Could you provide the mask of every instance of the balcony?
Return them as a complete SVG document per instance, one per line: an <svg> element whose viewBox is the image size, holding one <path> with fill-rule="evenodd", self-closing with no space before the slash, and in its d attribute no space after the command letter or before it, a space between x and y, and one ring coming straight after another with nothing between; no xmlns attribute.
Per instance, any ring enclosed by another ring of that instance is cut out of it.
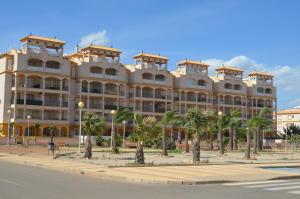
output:
<svg viewBox="0 0 300 199"><path fill-rule="evenodd" d="M26 101L26 105L34 105L41 106L43 104L42 100L27 99Z"/></svg>
<svg viewBox="0 0 300 199"><path fill-rule="evenodd" d="M117 110L118 108L118 106L116 105L104 105L104 109L109 110Z"/></svg>
<svg viewBox="0 0 300 199"><path fill-rule="evenodd" d="M206 103L206 101L207 103L206 98L198 98L198 102Z"/></svg>
<svg viewBox="0 0 300 199"><path fill-rule="evenodd" d="M82 87L81 92L88 92L88 88L86 87Z"/></svg>
<svg viewBox="0 0 300 199"><path fill-rule="evenodd" d="M155 108L155 112L158 113L165 113L166 112L164 108Z"/></svg>
<svg viewBox="0 0 300 199"><path fill-rule="evenodd" d="M60 90L60 86L58 85L47 85L46 84L45 89L54 90Z"/></svg>
<svg viewBox="0 0 300 199"><path fill-rule="evenodd" d="M142 97L149 98L153 98L153 93L151 92L143 92Z"/></svg>
<svg viewBox="0 0 300 199"><path fill-rule="evenodd" d="M30 71L41 72L45 71L44 70L44 68L40 66L30 66L29 64L28 68Z"/></svg>
<svg viewBox="0 0 300 199"><path fill-rule="evenodd" d="M151 105L152 106L148 106L146 105L145 107L145 105L142 107L142 111L145 112L153 112L153 106Z"/></svg>
<svg viewBox="0 0 300 199"><path fill-rule="evenodd" d="M102 109L102 104L100 103L90 103L89 106L89 108L94 109ZM114 110L115 110L115 109L114 108Z"/></svg>
<svg viewBox="0 0 300 199"><path fill-rule="evenodd" d="M54 101L50 100L52 101L45 100L44 105L47 106L54 106L59 107L60 106L60 102L57 100L58 101Z"/></svg>
<svg viewBox="0 0 300 199"><path fill-rule="evenodd" d="M68 107L68 102L62 102L62 107Z"/></svg>
<svg viewBox="0 0 300 199"><path fill-rule="evenodd" d="M18 104L24 104L24 99L17 99L16 102Z"/></svg>
<svg viewBox="0 0 300 199"><path fill-rule="evenodd" d="M157 94L156 93L155 98L160 99L166 99L166 96L164 95Z"/></svg>
<svg viewBox="0 0 300 199"><path fill-rule="evenodd" d="M90 93L102 94L103 93L101 89L97 88L90 88ZM86 92L88 91L84 91L82 92Z"/></svg>
<svg viewBox="0 0 300 199"><path fill-rule="evenodd" d="M119 93L115 90L107 90L106 89L105 94L112 95L116 95Z"/></svg>

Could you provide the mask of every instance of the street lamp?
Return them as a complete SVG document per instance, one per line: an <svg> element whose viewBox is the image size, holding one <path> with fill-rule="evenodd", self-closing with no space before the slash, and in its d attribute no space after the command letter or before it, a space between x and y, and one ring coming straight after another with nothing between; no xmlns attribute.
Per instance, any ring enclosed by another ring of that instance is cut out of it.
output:
<svg viewBox="0 0 300 199"><path fill-rule="evenodd" d="M121 123L123 123L123 148L125 148L125 135L126 131L125 133L126 129L126 121L125 120Z"/></svg>
<svg viewBox="0 0 300 199"><path fill-rule="evenodd" d="M219 127L218 132L219 148L219 154L222 155L224 154L223 144L223 140L222 127L221 120L219 120L218 129ZM221 111L220 112L219 110L218 115L220 118L223 116L223 112Z"/></svg>
<svg viewBox="0 0 300 199"><path fill-rule="evenodd" d="M114 116L116 115L117 111L115 110L111 110L112 119L112 123L111 136L111 149L112 147L113 141L113 137L115 133L114 128Z"/></svg>
<svg viewBox="0 0 300 199"><path fill-rule="evenodd" d="M31 116L29 115L27 115L27 120L28 124L27 131L27 144L29 147L29 140L30 126L30 122Z"/></svg>
<svg viewBox="0 0 300 199"><path fill-rule="evenodd" d="M81 142L82 128L82 108L84 108L85 104L84 106L84 102L80 101L78 104L79 110L79 153L81 153Z"/></svg>
<svg viewBox="0 0 300 199"><path fill-rule="evenodd" d="M8 132L7 145L10 145L10 124L11 114L11 110L9 110L11 109L7 110L8 118Z"/></svg>

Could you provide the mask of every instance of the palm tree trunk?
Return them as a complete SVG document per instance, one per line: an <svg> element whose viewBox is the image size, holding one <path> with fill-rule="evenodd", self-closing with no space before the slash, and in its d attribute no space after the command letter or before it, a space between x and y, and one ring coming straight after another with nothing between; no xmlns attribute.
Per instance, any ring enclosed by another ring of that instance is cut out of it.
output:
<svg viewBox="0 0 300 199"><path fill-rule="evenodd" d="M233 150L238 150L238 148L237 141L238 143L237 138L237 130L234 126L233 131Z"/></svg>
<svg viewBox="0 0 300 199"><path fill-rule="evenodd" d="M89 136L88 134L86 148L85 149L85 153L84 157L90 159L91 159L92 155L92 146L90 134Z"/></svg>
<svg viewBox="0 0 300 199"><path fill-rule="evenodd" d="M144 164L144 156L143 147L143 143L140 141L138 141L138 144L136 149L135 162L137 164Z"/></svg>
<svg viewBox="0 0 300 199"><path fill-rule="evenodd" d="M262 134L260 130L260 128L258 128L258 148L259 152L261 152L263 148L263 139Z"/></svg>
<svg viewBox="0 0 300 199"><path fill-rule="evenodd" d="M250 155L251 145L250 131L248 128L247 133L247 144L246 148L245 157L246 159L250 159Z"/></svg>
<svg viewBox="0 0 300 199"><path fill-rule="evenodd" d="M258 140L257 136L258 138L257 133L257 129L255 129L254 132L253 137L254 149L253 153L256 154L257 154L257 140Z"/></svg>
<svg viewBox="0 0 300 199"><path fill-rule="evenodd" d="M229 150L232 151L233 149L233 137L232 128L229 128Z"/></svg>
<svg viewBox="0 0 300 199"><path fill-rule="evenodd" d="M189 153L189 148L188 139L189 135L188 137L188 131L186 131L185 136L185 152L188 153Z"/></svg>
<svg viewBox="0 0 300 199"><path fill-rule="evenodd" d="M223 134L221 129L220 128L218 133L219 147L219 154L222 155L224 154L224 148L223 143L224 145L223 140Z"/></svg>
<svg viewBox="0 0 300 199"><path fill-rule="evenodd" d="M214 147L213 143L214 139L214 137L211 131L210 135L209 144L209 150L213 151Z"/></svg>
<svg viewBox="0 0 300 199"><path fill-rule="evenodd" d="M192 150L193 152L193 163L201 162L200 161L200 137L199 133L196 133L194 137Z"/></svg>
<svg viewBox="0 0 300 199"><path fill-rule="evenodd" d="M166 127L164 124L163 128L162 137L162 155L164 156L168 156L167 148L166 137Z"/></svg>

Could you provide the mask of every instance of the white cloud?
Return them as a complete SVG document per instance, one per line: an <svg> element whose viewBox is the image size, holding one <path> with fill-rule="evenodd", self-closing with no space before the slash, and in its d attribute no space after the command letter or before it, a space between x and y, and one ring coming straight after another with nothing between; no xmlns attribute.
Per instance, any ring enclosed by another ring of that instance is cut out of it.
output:
<svg viewBox="0 0 300 199"><path fill-rule="evenodd" d="M107 31L105 30L103 30L95 33L91 33L87 35L82 37L80 42L79 45L81 46L85 46L91 44L91 43L99 45L106 45L110 42L108 37L107 35Z"/></svg>

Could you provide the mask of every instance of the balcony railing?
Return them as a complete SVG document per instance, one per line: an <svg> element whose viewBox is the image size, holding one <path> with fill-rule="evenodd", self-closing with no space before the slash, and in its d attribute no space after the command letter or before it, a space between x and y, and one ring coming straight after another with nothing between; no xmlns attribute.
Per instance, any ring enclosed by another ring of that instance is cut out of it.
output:
<svg viewBox="0 0 300 199"><path fill-rule="evenodd" d="M102 109L102 104L100 103L90 103L89 106L89 108L98 109Z"/></svg>
<svg viewBox="0 0 300 199"><path fill-rule="evenodd" d="M47 85L46 84L45 89L54 90L60 90L60 86L58 85Z"/></svg>
<svg viewBox="0 0 300 199"><path fill-rule="evenodd" d="M142 109L143 112L153 112L153 106L143 106Z"/></svg>
<svg viewBox="0 0 300 199"><path fill-rule="evenodd" d="M24 99L17 99L16 102L18 104L24 104Z"/></svg>
<svg viewBox="0 0 300 199"><path fill-rule="evenodd" d="M113 90L107 90L106 89L105 94L113 95L117 95L119 93L117 91Z"/></svg>
<svg viewBox="0 0 300 199"><path fill-rule="evenodd" d="M146 98L153 98L153 94L148 92L143 92L142 96Z"/></svg>
<svg viewBox="0 0 300 199"><path fill-rule="evenodd" d="M90 93L102 94L103 93L101 89L95 88L90 88Z"/></svg>
<svg viewBox="0 0 300 199"><path fill-rule="evenodd" d="M157 94L156 93L155 98L160 99L166 99L166 96L164 95Z"/></svg>
<svg viewBox="0 0 300 199"><path fill-rule="evenodd" d="M68 102L62 102L62 107L68 107Z"/></svg>
<svg viewBox="0 0 300 199"><path fill-rule="evenodd" d="M49 101L45 100L44 105L47 106L60 106L60 102L58 101Z"/></svg>

